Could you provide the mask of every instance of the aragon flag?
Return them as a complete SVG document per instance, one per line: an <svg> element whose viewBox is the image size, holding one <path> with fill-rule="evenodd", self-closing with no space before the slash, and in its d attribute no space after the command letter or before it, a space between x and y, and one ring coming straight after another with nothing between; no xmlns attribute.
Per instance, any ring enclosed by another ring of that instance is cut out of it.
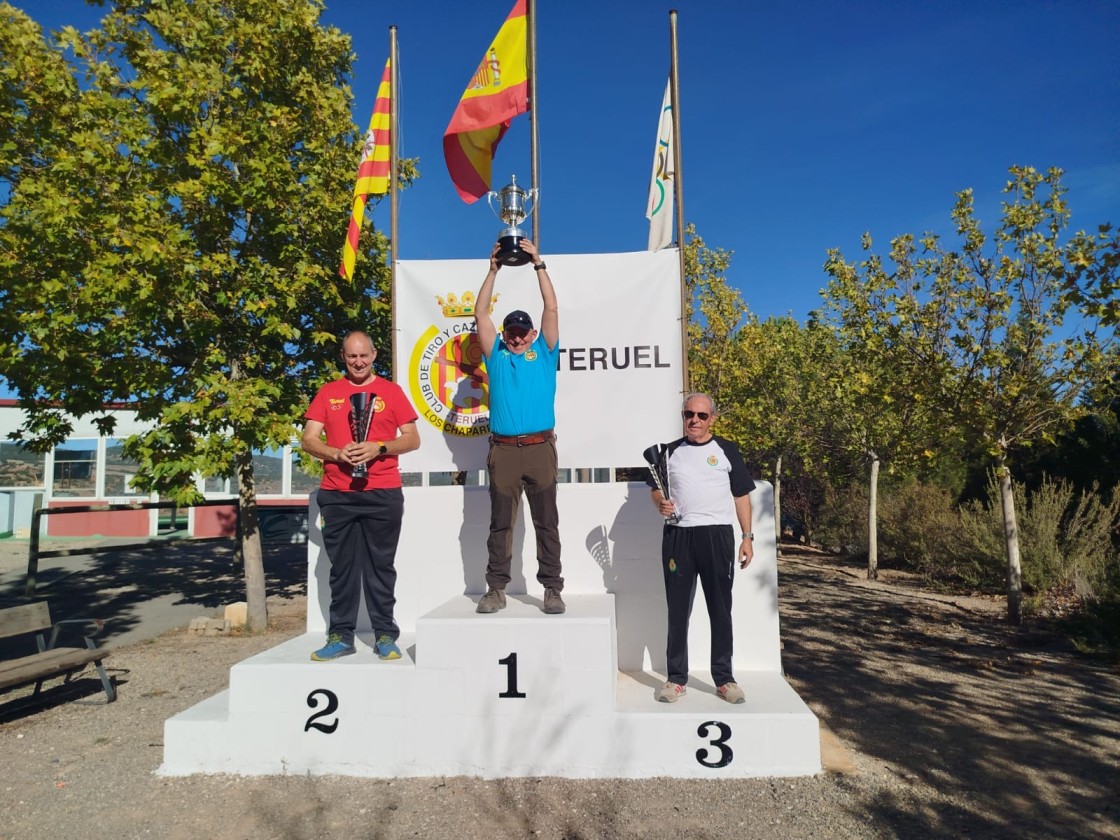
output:
<svg viewBox="0 0 1120 840"><path fill-rule="evenodd" d="M513 8L497 34L461 98L444 135L444 152L449 174L462 200L469 204L486 195L490 188L493 156L513 117L528 110L528 85L526 0L516 0Z"/></svg>
<svg viewBox="0 0 1120 840"><path fill-rule="evenodd" d="M339 272L341 277L351 281L353 276L361 227L364 217L366 199L368 195L383 195L389 192L391 96L391 59L386 63L364 145L353 194L353 204Z"/></svg>

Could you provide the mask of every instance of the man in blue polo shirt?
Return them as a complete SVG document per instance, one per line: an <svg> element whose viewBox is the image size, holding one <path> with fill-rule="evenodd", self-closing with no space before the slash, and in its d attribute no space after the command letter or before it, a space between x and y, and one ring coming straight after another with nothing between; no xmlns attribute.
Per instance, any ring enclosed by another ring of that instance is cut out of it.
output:
<svg viewBox="0 0 1120 840"><path fill-rule="evenodd" d="M489 314L489 305L500 266L497 244L490 256L490 268L478 294L475 315L477 332L488 371L491 438L488 465L491 512L486 578L488 589L476 608L478 613L492 613L506 607L505 589L511 579L512 537L522 493L527 497L536 536L539 583L545 588L543 611L548 614L564 613L556 488L557 456L554 436L556 377L559 350L558 307L554 288L535 243L523 238L519 245L530 257L544 303L539 334L529 314L518 309L505 316L500 335Z"/></svg>

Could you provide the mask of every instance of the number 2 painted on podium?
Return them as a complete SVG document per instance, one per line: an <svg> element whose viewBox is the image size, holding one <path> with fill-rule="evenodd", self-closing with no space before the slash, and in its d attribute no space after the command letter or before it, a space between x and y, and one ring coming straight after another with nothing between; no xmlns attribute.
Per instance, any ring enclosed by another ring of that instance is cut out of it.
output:
<svg viewBox="0 0 1120 840"><path fill-rule="evenodd" d="M323 709L310 716L307 720L305 726L305 732L313 728L328 734L335 733L339 723L337 717L329 724L317 722L317 719L337 712L339 705L337 695L326 689L316 689L309 694L306 701L308 706L314 710L319 704L318 695L325 697L325 705Z"/></svg>
<svg viewBox="0 0 1120 840"><path fill-rule="evenodd" d="M527 694L517 691L517 652L511 652L506 658L497 660L499 665L505 665L507 669L507 691L498 694L499 698L526 698Z"/></svg>

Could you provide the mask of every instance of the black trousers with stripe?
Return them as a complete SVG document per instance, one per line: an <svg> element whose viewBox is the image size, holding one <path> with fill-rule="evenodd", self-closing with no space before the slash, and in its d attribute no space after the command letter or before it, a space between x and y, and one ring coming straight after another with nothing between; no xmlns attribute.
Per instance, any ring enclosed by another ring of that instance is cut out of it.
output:
<svg viewBox="0 0 1120 840"><path fill-rule="evenodd" d="M338 633L347 644L353 641L361 595L364 594L375 639L386 633L396 641L400 633L394 618L396 572L394 562L401 529L404 505L403 491L398 488L354 492L320 490L318 500L323 520L323 541L331 566L329 580L331 595L329 633Z"/></svg>
<svg viewBox="0 0 1120 840"><path fill-rule="evenodd" d="M702 586L711 628L711 671L716 687L734 681L733 668L732 589L734 577L736 547L733 527L729 525L715 525L688 527L666 525L663 530L662 561L668 611L667 651L666 651L668 680L683 686L688 682L688 628L698 579Z"/></svg>

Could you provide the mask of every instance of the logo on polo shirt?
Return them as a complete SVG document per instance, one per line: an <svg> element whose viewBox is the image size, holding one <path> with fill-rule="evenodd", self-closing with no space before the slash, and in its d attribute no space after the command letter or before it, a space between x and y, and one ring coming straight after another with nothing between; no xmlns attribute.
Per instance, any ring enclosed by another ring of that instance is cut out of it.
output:
<svg viewBox="0 0 1120 840"><path fill-rule="evenodd" d="M525 360L531 362L537 360L538 356L534 350L528 349L523 355Z"/></svg>
<svg viewBox="0 0 1120 840"><path fill-rule="evenodd" d="M706 461L709 466L716 467L719 463L718 458L714 455L709 455L706 460Z"/></svg>

